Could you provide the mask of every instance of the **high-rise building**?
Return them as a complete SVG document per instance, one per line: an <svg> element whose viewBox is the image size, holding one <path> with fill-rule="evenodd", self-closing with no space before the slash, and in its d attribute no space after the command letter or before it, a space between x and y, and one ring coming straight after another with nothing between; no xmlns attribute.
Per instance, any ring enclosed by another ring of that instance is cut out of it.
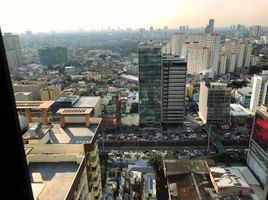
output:
<svg viewBox="0 0 268 200"><path fill-rule="evenodd" d="M68 59L67 48L63 47L46 47L48 48L43 48L39 49L39 55L40 63L44 65L49 65L62 64L67 63Z"/></svg>
<svg viewBox="0 0 268 200"><path fill-rule="evenodd" d="M245 44L245 48L243 60L243 67L248 67L250 66L250 62L252 49L252 43L246 42Z"/></svg>
<svg viewBox="0 0 268 200"><path fill-rule="evenodd" d="M139 112L140 118L139 116L140 124L148 124L152 124L161 125L161 81L162 63L162 59L161 44L154 44L151 42L148 43L141 43L138 45L139 67L139 93L140 97Z"/></svg>
<svg viewBox="0 0 268 200"><path fill-rule="evenodd" d="M41 94L41 101L55 100L60 94L61 93L61 89L59 85L52 85L54 86L45 87L47 88L42 88L40 92Z"/></svg>
<svg viewBox="0 0 268 200"><path fill-rule="evenodd" d="M188 35L187 36L187 42L191 42L198 43L199 46L206 47L209 49L209 54L208 65L207 69L212 69L217 72L218 66L219 55L220 49L220 42L221 38L219 34L190 34ZM185 54L184 51L183 53Z"/></svg>
<svg viewBox="0 0 268 200"><path fill-rule="evenodd" d="M218 64L220 48L220 42L221 38L220 35L216 34L201 34L199 44L199 46L201 46L209 48L209 52L208 69L213 69L217 74Z"/></svg>
<svg viewBox="0 0 268 200"><path fill-rule="evenodd" d="M19 67L22 66L22 58L20 42L19 37L18 35L14 35L10 33L6 33L3 37L3 39L6 51L7 59L9 67L11 70L15 70Z"/></svg>
<svg viewBox="0 0 268 200"><path fill-rule="evenodd" d="M182 33L174 33L171 38L172 54L173 55L180 56L181 54L182 46L185 42L186 38L186 34Z"/></svg>
<svg viewBox="0 0 268 200"><path fill-rule="evenodd" d="M171 126L175 126L182 125L184 121L185 109L185 90L186 78L187 64L184 59L172 56L163 57L162 66L163 70L162 71L162 112L161 117L162 115L162 121L163 125Z"/></svg>
<svg viewBox="0 0 268 200"><path fill-rule="evenodd" d="M264 71L262 71L262 73L257 75L256 73L252 78L253 86L251 99L250 104L250 110L254 112L256 111L258 105L259 106L262 104L267 104L268 102L268 94L267 90L268 84L268 70Z"/></svg>
<svg viewBox="0 0 268 200"><path fill-rule="evenodd" d="M208 68L209 48L198 46L190 46L188 50L187 63L187 73L194 75L198 74L200 71Z"/></svg>
<svg viewBox="0 0 268 200"><path fill-rule="evenodd" d="M219 58L219 66L218 70L220 74L224 74L228 72L234 72L235 70L236 59L236 55L235 53L225 52L221 52Z"/></svg>
<svg viewBox="0 0 268 200"><path fill-rule="evenodd" d="M198 46L198 42L185 42L182 46L181 56L183 59L184 57L186 61L188 57L188 52L190 47L193 46Z"/></svg>
<svg viewBox="0 0 268 200"><path fill-rule="evenodd" d="M245 48L246 44L242 42L236 41L231 41L229 42L225 42L223 47L222 48L223 51L226 52L235 53L237 57L236 60L236 67L235 71L238 72L240 71L240 69L243 65L244 58L245 52ZM248 52L245 54L248 55ZM250 60L250 57L249 58ZM245 60L246 62L246 59Z"/></svg>
<svg viewBox="0 0 268 200"><path fill-rule="evenodd" d="M205 31L206 34L211 33L215 32L214 31L214 24L215 20L214 19L210 19L209 22L210 23L206 26Z"/></svg>
<svg viewBox="0 0 268 200"><path fill-rule="evenodd" d="M229 121L230 116L230 108L231 92L231 88L227 87L227 84L218 82L212 82L202 81L200 84L199 108L199 116L204 123L215 125L220 124L222 124Z"/></svg>
<svg viewBox="0 0 268 200"><path fill-rule="evenodd" d="M268 105L266 104L267 105L262 105L258 107L256 113L254 123L252 130L252 134L250 142L248 155L247 158L247 163L249 167L264 187L264 190L266 190L262 199L265 200L267 196L268 171Z"/></svg>
<svg viewBox="0 0 268 200"><path fill-rule="evenodd" d="M261 26L260 25L256 25L251 27L250 28L250 37L254 39L259 39L260 37L261 30Z"/></svg>

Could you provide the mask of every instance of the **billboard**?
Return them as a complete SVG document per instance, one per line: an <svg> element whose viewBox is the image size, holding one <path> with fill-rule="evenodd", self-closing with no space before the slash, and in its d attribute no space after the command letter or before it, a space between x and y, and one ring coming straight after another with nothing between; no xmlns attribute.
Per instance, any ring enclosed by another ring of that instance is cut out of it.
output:
<svg viewBox="0 0 268 200"><path fill-rule="evenodd" d="M264 117L261 115L257 113L256 112L255 122L255 126L254 124L252 139L266 152L268 152L268 118Z"/></svg>

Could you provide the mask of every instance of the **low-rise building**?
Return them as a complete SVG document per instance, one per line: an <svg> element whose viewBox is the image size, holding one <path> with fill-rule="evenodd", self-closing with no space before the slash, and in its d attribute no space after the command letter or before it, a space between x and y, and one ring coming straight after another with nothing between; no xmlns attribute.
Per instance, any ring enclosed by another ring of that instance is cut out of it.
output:
<svg viewBox="0 0 268 200"><path fill-rule="evenodd" d="M88 199L92 200L99 199L102 194L101 179L99 161L99 154L97 138L100 131L101 118L89 118L91 109L72 109L61 109L58 113L60 116L60 124L56 123L47 126L35 125L27 132L23 136L26 152L27 150L26 157L29 168L33 192L35 199L53 199L57 200L66 199Z"/></svg>
<svg viewBox="0 0 268 200"><path fill-rule="evenodd" d="M16 92L14 95L16 101L33 101L33 96L31 92Z"/></svg>

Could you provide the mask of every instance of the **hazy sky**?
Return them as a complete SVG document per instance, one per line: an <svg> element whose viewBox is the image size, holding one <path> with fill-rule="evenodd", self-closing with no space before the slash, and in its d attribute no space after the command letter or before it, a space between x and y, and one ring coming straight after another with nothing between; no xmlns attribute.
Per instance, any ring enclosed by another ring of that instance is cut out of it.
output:
<svg viewBox="0 0 268 200"><path fill-rule="evenodd" d="M106 28L125 28L129 27L134 28L154 26L155 28L162 27L166 25L171 28L177 28L181 25L188 25L191 27L198 27L205 26L210 18L214 18L216 27L228 26L233 24L256 25L254 24L268 25L268 0L1 0L0 23L3 31L22 32L26 30L30 30L34 32L44 31L45 32L53 30L57 31L76 30L83 27L86 30Z"/></svg>

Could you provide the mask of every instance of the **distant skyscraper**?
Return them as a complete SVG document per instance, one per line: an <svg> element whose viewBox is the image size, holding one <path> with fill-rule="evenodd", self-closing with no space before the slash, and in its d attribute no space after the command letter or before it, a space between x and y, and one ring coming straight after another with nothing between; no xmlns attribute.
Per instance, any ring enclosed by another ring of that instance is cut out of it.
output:
<svg viewBox="0 0 268 200"><path fill-rule="evenodd" d="M46 47L48 48L43 48L39 49L39 55L40 63L44 65L49 65L62 64L67 63L68 59L68 57L67 48L63 47Z"/></svg>
<svg viewBox="0 0 268 200"><path fill-rule="evenodd" d="M214 24L215 20L214 19L210 19L209 22L210 23L206 26L205 31L206 34L211 33L215 32L214 31Z"/></svg>
<svg viewBox="0 0 268 200"><path fill-rule="evenodd" d="M204 123L217 125L215 124L221 124L228 121L230 116L230 111L229 106L230 108L231 92L231 88L227 88L227 84L223 83L215 82L208 82L204 81L200 83L199 109L199 116L202 120Z"/></svg>
<svg viewBox="0 0 268 200"><path fill-rule="evenodd" d="M170 126L175 126L182 125L184 120L185 110L185 88L187 64L184 59L172 56L163 57L162 66L163 69L162 74L162 120L163 126L167 125L166 129Z"/></svg>
<svg viewBox="0 0 268 200"><path fill-rule="evenodd" d="M161 83L162 61L162 55L161 48L162 46L158 44L154 44L150 42L151 43L141 43L138 45L139 67L139 90L140 100L139 113L140 117L139 119L141 125L149 125L151 124L160 126L161 122Z"/></svg>
<svg viewBox="0 0 268 200"><path fill-rule="evenodd" d="M185 43L186 38L186 34L182 33L174 33L171 38L172 54L173 55L177 55L181 56L182 45Z"/></svg>
<svg viewBox="0 0 268 200"><path fill-rule="evenodd" d="M252 49L252 43L246 42L245 44L245 48L243 60L243 67L249 67L250 65L250 61Z"/></svg>
<svg viewBox="0 0 268 200"><path fill-rule="evenodd" d="M259 106L262 104L268 104L268 91L267 93L268 85L268 70L264 71L260 74L256 75L256 73L252 78L253 86L251 99L250 106L250 110L254 112L256 111L258 105Z"/></svg>
<svg viewBox="0 0 268 200"><path fill-rule="evenodd" d="M268 105L262 105L258 107L255 117L255 122L253 126L251 139L249 147L249 153L248 151L247 161L249 168L253 171L255 175L259 180L265 188L263 189L265 190L264 198L260 198L264 200L266 199L267 192L268 180Z"/></svg>
<svg viewBox="0 0 268 200"><path fill-rule="evenodd" d="M19 67L22 66L22 58L20 42L19 37L18 35L14 35L10 33L6 33L3 37L3 39L6 51L7 60L9 67L11 70L15 70Z"/></svg>
<svg viewBox="0 0 268 200"><path fill-rule="evenodd" d="M188 64L187 69L187 73L194 75L197 75L199 72L208 68L209 48L198 46L191 46L188 48L187 61Z"/></svg>
<svg viewBox="0 0 268 200"><path fill-rule="evenodd" d="M261 26L260 25L257 25L250 27L250 34L251 38L255 39L259 39L260 37L261 30Z"/></svg>

